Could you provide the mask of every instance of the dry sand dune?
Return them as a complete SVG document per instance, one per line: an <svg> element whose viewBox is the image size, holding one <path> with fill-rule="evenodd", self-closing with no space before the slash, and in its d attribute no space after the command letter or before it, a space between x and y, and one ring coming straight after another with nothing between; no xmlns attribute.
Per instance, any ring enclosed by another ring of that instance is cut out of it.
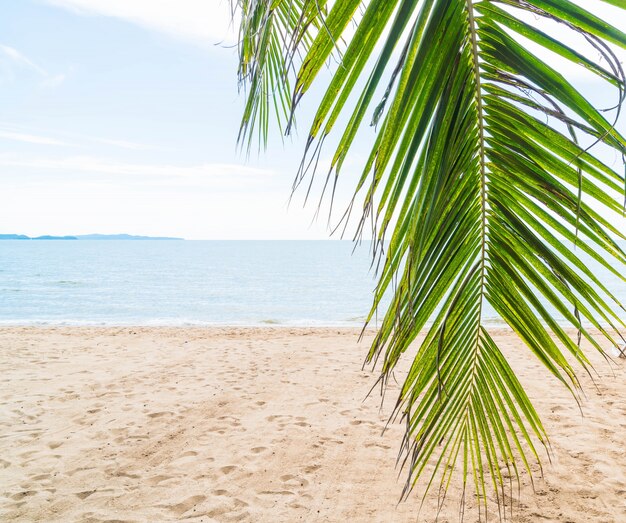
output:
<svg viewBox="0 0 626 523"><path fill-rule="evenodd" d="M359 370L367 344L356 345L356 331L326 329L64 328L0 328L0 519L4 521L89 522L245 521L250 522L408 522L417 520L418 494L398 505L401 487L394 464L402 430L397 424L381 437L389 410L381 409L377 393L363 401L374 380L372 372ZM494 333L532 393L552 439L554 462L545 464L545 479L536 482L534 495L526 477L510 522L626 522L626 365L622 359L610 366L597 356L597 388L585 377L584 419L569 394L546 374L510 334L503 331ZM458 490L453 490L439 521L456 521ZM428 499L418 520L428 522L434 519L436 500ZM475 521L475 514L468 508L465 521Z"/></svg>

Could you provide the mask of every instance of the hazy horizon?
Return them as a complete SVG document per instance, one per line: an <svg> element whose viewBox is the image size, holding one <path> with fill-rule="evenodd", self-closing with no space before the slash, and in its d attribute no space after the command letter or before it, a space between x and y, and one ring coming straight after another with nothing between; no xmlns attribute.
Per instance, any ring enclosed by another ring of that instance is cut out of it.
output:
<svg viewBox="0 0 626 523"><path fill-rule="evenodd" d="M243 238L235 239L221 239L199 238L171 237L162 234L148 235L139 234L131 232L93 232L85 234L62 233L58 234L54 234L46 233L34 236L18 232L0 232L0 240L8 240L2 236L25 236L31 239L36 239L40 237L50 236L55 237L75 237L84 238L87 236L105 236L109 237L118 236L125 236L156 239L172 239L190 241L212 241L216 242L225 241L307 241L341 241L353 243L354 239L346 238L332 237L312 239L303 238L285 239L277 239L257 238L247 239ZM365 239L360 243L368 242L370 239Z"/></svg>

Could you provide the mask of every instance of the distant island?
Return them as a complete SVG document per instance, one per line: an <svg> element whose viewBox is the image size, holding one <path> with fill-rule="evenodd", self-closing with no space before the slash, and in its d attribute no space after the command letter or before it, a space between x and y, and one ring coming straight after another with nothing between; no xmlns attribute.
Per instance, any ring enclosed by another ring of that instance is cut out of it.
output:
<svg viewBox="0 0 626 523"><path fill-rule="evenodd" d="M32 237L20 234L0 234L0 240L184 240L184 238L170 237L161 237L141 236L125 234L98 234L76 235L59 236L47 235Z"/></svg>

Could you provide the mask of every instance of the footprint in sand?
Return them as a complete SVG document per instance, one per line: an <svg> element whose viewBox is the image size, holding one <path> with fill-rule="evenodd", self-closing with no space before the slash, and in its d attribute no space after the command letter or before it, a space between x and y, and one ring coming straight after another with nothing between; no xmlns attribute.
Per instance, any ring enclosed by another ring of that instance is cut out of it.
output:
<svg viewBox="0 0 626 523"><path fill-rule="evenodd" d="M387 450L391 448L390 446L379 443L373 443L369 442L371 443L366 443L364 446L367 448L377 447L382 449Z"/></svg>
<svg viewBox="0 0 626 523"><path fill-rule="evenodd" d="M265 491L260 491L259 490L258 495L269 496L294 496L295 494L294 492L286 490L263 490Z"/></svg>
<svg viewBox="0 0 626 523"><path fill-rule="evenodd" d="M31 479L35 481L45 481L50 479L53 477L49 474L40 474L38 475L33 476L29 479Z"/></svg>
<svg viewBox="0 0 626 523"><path fill-rule="evenodd" d="M206 496L202 495L194 495L196 496L191 496L180 503L175 504L166 506L167 509L173 512L178 516L180 516L205 500L206 500Z"/></svg>
<svg viewBox="0 0 626 523"><path fill-rule="evenodd" d="M67 476L71 477L76 474L79 473L87 472L88 471L95 470L95 467L80 467L78 468L67 472Z"/></svg>
<svg viewBox="0 0 626 523"><path fill-rule="evenodd" d="M75 496L82 500L84 500L96 492L96 490L88 490L90 491L85 491L74 493Z"/></svg>
<svg viewBox="0 0 626 523"><path fill-rule="evenodd" d="M196 460L195 459L197 455L198 457L198 452L194 451L190 450L192 451L187 451L183 453L178 457L172 460L172 464L182 465L186 463L195 462Z"/></svg>
<svg viewBox="0 0 626 523"><path fill-rule="evenodd" d="M226 415L224 416L219 416L217 419L221 421L227 422L229 425L234 426L238 426L242 425L239 419L233 416Z"/></svg>
<svg viewBox="0 0 626 523"><path fill-rule="evenodd" d="M147 482L152 486L156 486L168 480L175 478L175 476L165 475L158 475L150 478L149 478Z"/></svg>
<svg viewBox="0 0 626 523"><path fill-rule="evenodd" d="M20 501L27 497L29 497L37 494L37 491L28 490L26 491L19 492L10 496L10 498L16 501Z"/></svg>
<svg viewBox="0 0 626 523"><path fill-rule="evenodd" d="M309 482L305 479L291 474L287 474L280 477L281 480L286 487L294 488L300 487L304 487L308 486Z"/></svg>
<svg viewBox="0 0 626 523"><path fill-rule="evenodd" d="M269 448L260 446L259 447L255 447L251 448L249 452L244 456L244 459L248 461L254 461L259 459L260 458L269 451Z"/></svg>
<svg viewBox="0 0 626 523"><path fill-rule="evenodd" d="M174 414L171 412L167 411L163 411L161 412L156 412L148 414L148 418L149 417L153 419L165 416L171 416Z"/></svg>
<svg viewBox="0 0 626 523"><path fill-rule="evenodd" d="M345 444L343 443L345 442L339 439L327 437L323 437L319 439L319 440L321 444L331 443L341 445Z"/></svg>
<svg viewBox="0 0 626 523"><path fill-rule="evenodd" d="M224 521L250 521L250 514L245 509L248 505L248 503L238 498L230 498L227 503L222 504L222 506L215 508L201 515L206 515L213 520Z"/></svg>
<svg viewBox="0 0 626 523"><path fill-rule="evenodd" d="M279 422L283 422L291 419L292 417L291 416L283 415L272 415L265 418L265 419L270 422L278 421Z"/></svg>

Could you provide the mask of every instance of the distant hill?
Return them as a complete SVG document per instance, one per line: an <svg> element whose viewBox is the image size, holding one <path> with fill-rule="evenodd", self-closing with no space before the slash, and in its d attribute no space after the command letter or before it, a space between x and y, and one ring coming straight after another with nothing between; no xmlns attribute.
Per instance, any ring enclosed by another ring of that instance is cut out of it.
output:
<svg viewBox="0 0 626 523"><path fill-rule="evenodd" d="M79 239L75 236L62 236L42 235L44 236L40 236L32 238L30 239L34 240L75 240Z"/></svg>
<svg viewBox="0 0 626 523"><path fill-rule="evenodd" d="M31 238L27 236L18 234L0 234L0 240L30 240Z"/></svg>
<svg viewBox="0 0 626 523"><path fill-rule="evenodd" d="M114 234L110 235L104 234L98 234L59 236L46 235L35 237L31 237L19 234L0 234L0 240L184 240L183 238L169 237L161 237L139 236L124 234Z"/></svg>

